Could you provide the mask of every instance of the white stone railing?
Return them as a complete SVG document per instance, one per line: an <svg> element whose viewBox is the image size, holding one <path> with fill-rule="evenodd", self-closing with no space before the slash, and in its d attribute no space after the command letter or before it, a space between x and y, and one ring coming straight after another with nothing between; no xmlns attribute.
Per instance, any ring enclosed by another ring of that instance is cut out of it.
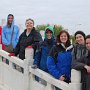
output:
<svg viewBox="0 0 90 90"><path fill-rule="evenodd" d="M50 75L49 74L39 69L33 69L31 67L29 67L29 70L31 72L30 77L31 77L31 82L30 81L31 85L30 85L30 90L34 89L33 90L55 90L53 89L54 88L53 86L55 86L62 89L62 90L70 90L69 84L66 83L62 81L57 80L57 79L54 78ZM39 85L42 83L38 83L35 81L35 77L34 77L35 75L41 78L47 82L47 86L44 85L41 85L41 87ZM36 82L38 86L37 87L34 86L33 88L31 86L34 84L35 85ZM39 87L38 87L39 86ZM38 88L38 89L37 88Z"/></svg>
<svg viewBox="0 0 90 90"><path fill-rule="evenodd" d="M26 74L25 76L25 73L23 74L15 69L14 70L13 63L14 63L23 68L26 69L25 65L26 67L26 63L23 62L23 61L16 57L9 57L7 52L3 51L0 51L0 55L4 57L4 60L5 62L5 58L9 60L9 65L4 62L2 62L2 57L0 57L0 84L4 89L5 90L26 90L26 86L27 86L25 82L25 77L28 78Z"/></svg>
<svg viewBox="0 0 90 90"><path fill-rule="evenodd" d="M77 72L74 76L72 73L73 78L72 76L72 82L69 84L66 83L62 81L56 79L52 77L52 76L45 72L39 69L32 69L31 66L33 63L33 49L31 48L27 48L25 51L25 55L26 59L22 60L17 57L11 56L13 57L9 57L7 52L6 52L2 50L0 50L0 85L2 88L2 90L52 90L56 89L53 87L55 86L62 89L63 90L80 90L80 85L81 85L79 81L77 82L78 81L74 81L79 78L80 80L79 76L77 77L73 77L77 75ZM39 82L38 83L35 79L35 75L41 78L46 81L47 85L44 85ZM2 61L2 56L4 59L8 59L9 61L9 65ZM14 69L13 63L18 65L19 67L19 69ZM24 73L23 73L20 71L19 70L21 66L24 70Z"/></svg>
<svg viewBox="0 0 90 90"><path fill-rule="evenodd" d="M81 90L81 82L80 84L81 80L81 72L74 69L72 69L71 72L71 81L70 86L74 88L71 90Z"/></svg>

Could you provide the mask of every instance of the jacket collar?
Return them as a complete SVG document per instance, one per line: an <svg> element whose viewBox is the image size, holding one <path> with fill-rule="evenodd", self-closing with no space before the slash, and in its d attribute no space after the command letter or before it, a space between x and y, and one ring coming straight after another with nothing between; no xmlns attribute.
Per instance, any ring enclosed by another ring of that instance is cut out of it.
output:
<svg viewBox="0 0 90 90"><path fill-rule="evenodd" d="M57 43L57 45L61 45L66 51L73 49L73 45L70 45L70 46L66 48L64 44L62 43Z"/></svg>

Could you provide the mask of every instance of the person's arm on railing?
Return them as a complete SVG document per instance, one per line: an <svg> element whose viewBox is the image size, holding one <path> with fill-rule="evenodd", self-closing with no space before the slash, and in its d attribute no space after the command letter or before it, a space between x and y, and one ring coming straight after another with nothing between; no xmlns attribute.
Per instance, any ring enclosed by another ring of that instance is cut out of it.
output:
<svg viewBox="0 0 90 90"><path fill-rule="evenodd" d="M85 66L86 65L85 62L84 57L80 57L82 58L76 60L72 60L72 68L78 70L82 70L86 69Z"/></svg>
<svg viewBox="0 0 90 90"><path fill-rule="evenodd" d="M84 67L87 71L87 73L90 73L90 66L86 65Z"/></svg>
<svg viewBox="0 0 90 90"><path fill-rule="evenodd" d="M15 56L15 54L13 53L11 53L7 56Z"/></svg>

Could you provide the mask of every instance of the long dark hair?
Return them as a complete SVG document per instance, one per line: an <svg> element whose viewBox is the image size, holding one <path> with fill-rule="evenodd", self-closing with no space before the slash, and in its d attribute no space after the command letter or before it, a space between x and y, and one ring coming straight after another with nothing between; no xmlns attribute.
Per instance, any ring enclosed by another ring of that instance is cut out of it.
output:
<svg viewBox="0 0 90 90"><path fill-rule="evenodd" d="M13 16L12 17L14 20L14 15L13 14L9 14L7 18L7 26L11 27L11 25L10 25L8 20L9 16Z"/></svg>
<svg viewBox="0 0 90 90"><path fill-rule="evenodd" d="M57 35L56 39L56 43L62 43L60 39L60 37L62 33L66 33L68 39L65 45L65 47L67 47L71 45L70 38L70 36L68 32L64 30L60 31L61 32Z"/></svg>

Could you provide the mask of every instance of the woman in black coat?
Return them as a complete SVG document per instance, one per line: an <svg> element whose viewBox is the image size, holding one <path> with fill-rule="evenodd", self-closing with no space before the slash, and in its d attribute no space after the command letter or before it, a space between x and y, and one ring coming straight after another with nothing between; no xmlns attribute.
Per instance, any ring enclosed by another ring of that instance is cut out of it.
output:
<svg viewBox="0 0 90 90"><path fill-rule="evenodd" d="M77 63L72 62L74 63L72 63L74 69L81 71L81 78L82 86L82 90L90 90L90 35L89 35L87 36L86 37L86 48L88 51L88 52L87 56L83 56L77 60Z"/></svg>
<svg viewBox="0 0 90 90"><path fill-rule="evenodd" d="M77 59L81 58L81 57L86 55L87 53L87 51L85 45L85 33L81 31L77 31L77 33L76 31L74 35L75 39L75 43L73 47L72 56L72 60L73 62L77 62Z"/></svg>

